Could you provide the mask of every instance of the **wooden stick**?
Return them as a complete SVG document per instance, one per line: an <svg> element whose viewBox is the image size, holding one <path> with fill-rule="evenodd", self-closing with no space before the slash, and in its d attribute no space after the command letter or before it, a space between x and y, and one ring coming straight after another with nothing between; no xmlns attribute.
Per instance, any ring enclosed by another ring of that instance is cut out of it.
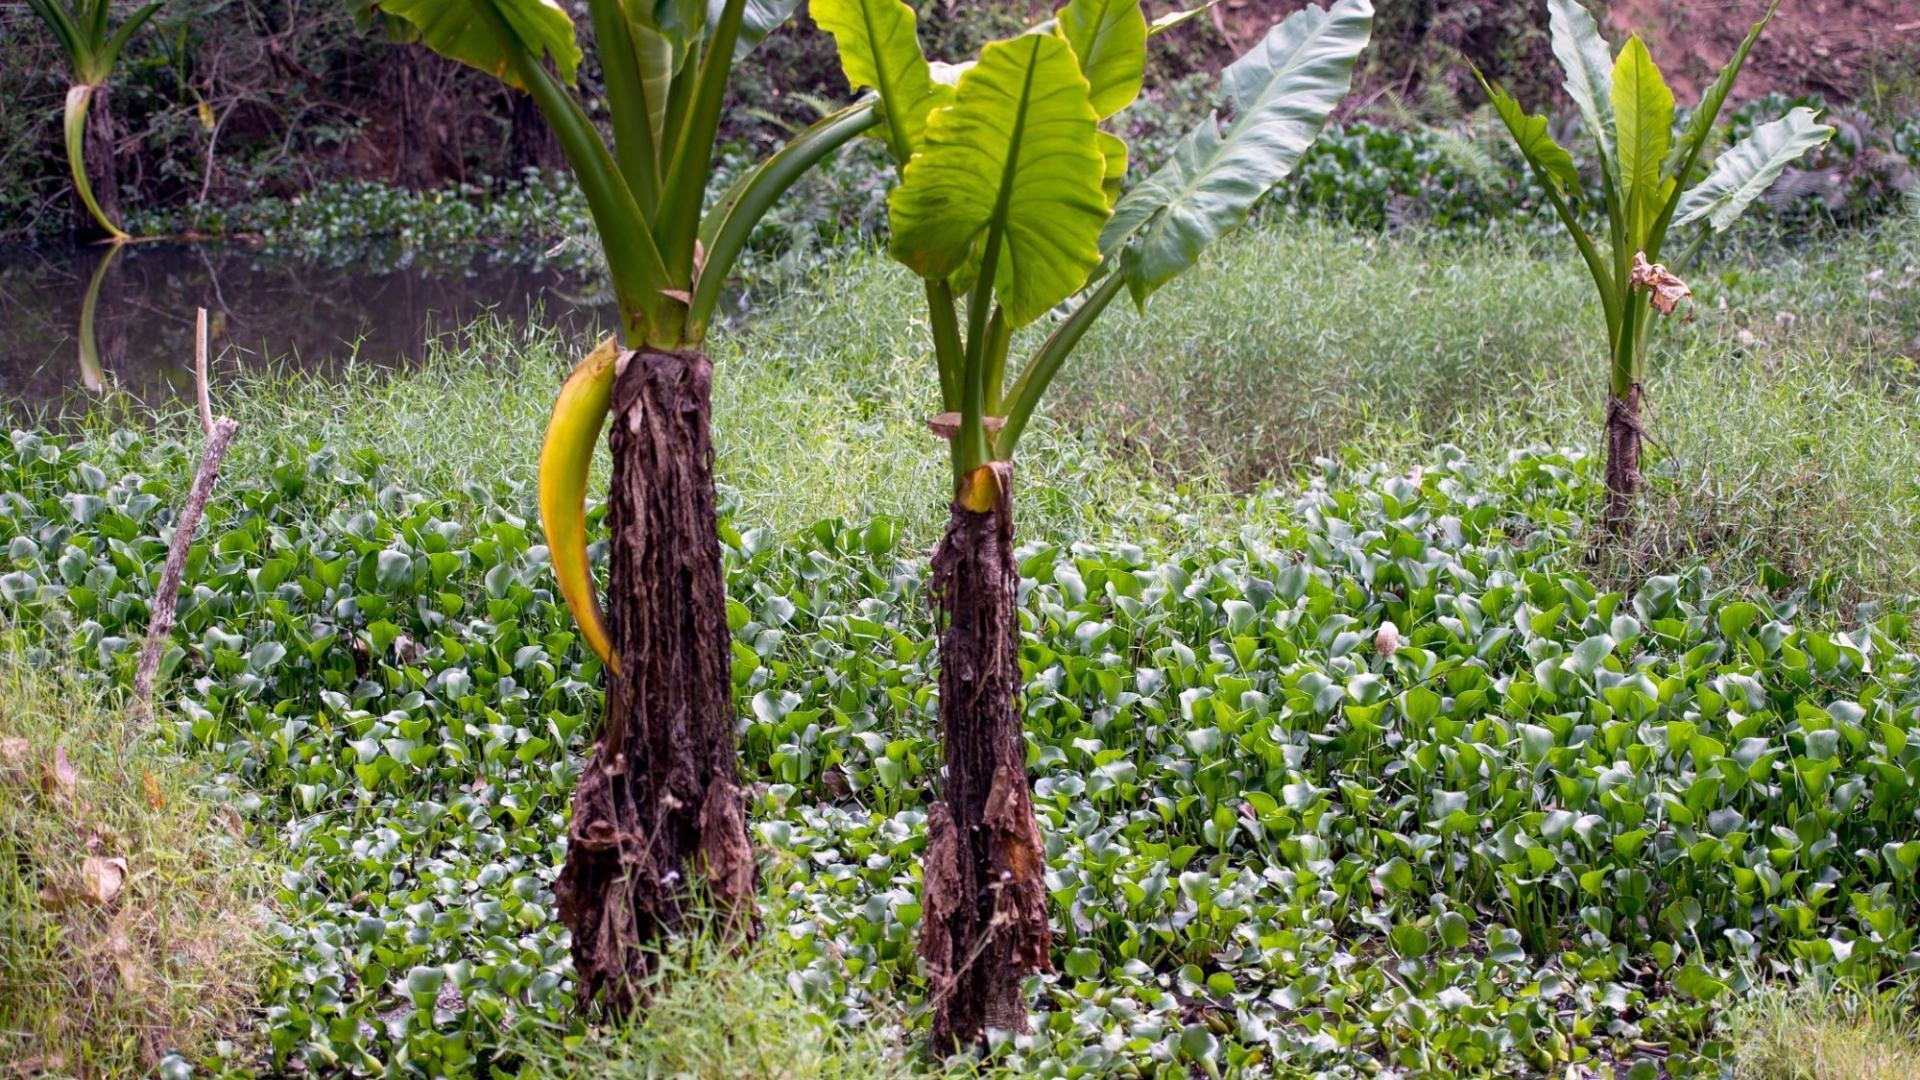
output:
<svg viewBox="0 0 1920 1080"><path fill-rule="evenodd" d="M207 358L208 346L206 309L198 310L196 345L196 378L200 417L207 438L190 492L178 518L161 578L156 590L148 634L139 659L134 682L134 721L142 729L150 722L152 693L164 649L174 627L176 608L193 539L216 480L220 464L238 428L237 421L225 416L214 419L211 414Z"/></svg>
<svg viewBox="0 0 1920 1080"><path fill-rule="evenodd" d="M208 367L209 339L207 309L198 307L196 321L196 385L199 417L204 436L210 439L213 433L214 423L211 409Z"/></svg>

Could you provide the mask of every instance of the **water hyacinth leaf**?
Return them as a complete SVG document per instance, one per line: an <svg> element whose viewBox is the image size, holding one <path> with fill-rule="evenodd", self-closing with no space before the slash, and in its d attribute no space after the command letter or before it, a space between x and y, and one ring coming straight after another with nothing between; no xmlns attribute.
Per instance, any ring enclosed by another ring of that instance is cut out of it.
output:
<svg viewBox="0 0 1920 1080"><path fill-rule="evenodd" d="M963 74L953 102L929 114L922 148L905 167L902 183L889 195L893 256L927 279L944 280L984 257L983 247L996 233L1001 239L995 266L977 271L993 274L994 291L1011 327L1025 326L1080 289L1099 262L1097 241L1108 210L1101 184L1105 172L1088 86L1068 45L1057 37L1034 34L986 46L977 65Z"/></svg>
<svg viewBox="0 0 1920 1080"><path fill-rule="evenodd" d="M1704 181L1682 194L1677 207L1675 225L1684 226L1706 218L1715 232L1727 229L1753 201L1770 187L1787 165L1808 152L1824 145L1833 135L1835 128L1817 123L1817 114L1808 107L1796 107L1783 118L1758 127L1746 138L1720 155Z"/></svg>
<svg viewBox="0 0 1920 1080"><path fill-rule="evenodd" d="M526 90L510 60L511 53L522 47L534 60L551 59L562 81L572 84L582 57L570 17L555 0L379 0L379 10L406 20L419 31L421 41L438 54L481 70L517 88ZM477 3L489 3L518 38L517 42L504 41L476 8Z"/></svg>
<svg viewBox="0 0 1920 1080"><path fill-rule="evenodd" d="M1580 113L1586 127L1599 144L1603 165L1610 170L1614 169L1612 85L1613 58L1591 15L1579 0L1548 0L1551 47L1565 74L1564 88Z"/></svg>
<svg viewBox="0 0 1920 1080"><path fill-rule="evenodd" d="M853 90L872 89L878 94L885 117L886 138L895 161L904 164L919 146L929 113L952 93L935 78L918 40L915 10L902 0L814 0L808 11L815 23L834 37L844 74Z"/></svg>
<svg viewBox="0 0 1920 1080"><path fill-rule="evenodd" d="M1058 32L1071 46L1090 85L1090 99L1098 117L1104 120L1130 105L1138 95L1142 84L1148 28L1139 0L1071 0L1058 14Z"/></svg>
<svg viewBox="0 0 1920 1080"><path fill-rule="evenodd" d="M1288 18L1222 73L1223 95L1236 114L1223 133L1218 116L1212 114L1181 139L1167 164L1121 198L1100 238L1101 253L1118 256L1130 292L1139 304L1166 282L1197 263L1201 252L1222 234L1241 223L1258 199L1288 174L1319 133L1335 105L1348 93L1354 61L1370 38L1373 10L1368 0L1339 0L1327 10L1309 7Z"/></svg>

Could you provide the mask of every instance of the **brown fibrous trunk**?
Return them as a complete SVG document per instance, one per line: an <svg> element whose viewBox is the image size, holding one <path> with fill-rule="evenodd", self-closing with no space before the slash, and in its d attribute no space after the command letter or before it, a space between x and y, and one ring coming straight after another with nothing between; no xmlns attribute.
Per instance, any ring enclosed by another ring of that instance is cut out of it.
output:
<svg viewBox="0 0 1920 1080"><path fill-rule="evenodd" d="M1618 536L1628 536L1633 530L1634 500L1643 483L1640 461L1644 432L1641 417L1643 395L1641 384L1633 383L1624 399L1610 394L1606 414L1607 457L1605 468L1605 480L1607 491L1606 520L1609 531Z"/></svg>
<svg viewBox="0 0 1920 1080"><path fill-rule="evenodd" d="M980 1044L988 1027L1021 1032L1028 1028L1021 981L1026 974L1050 970L1044 848L1030 800L1021 727L1015 705L1019 689L1017 596L1018 574L1013 551L1011 466L993 463L998 496L990 509L978 512L955 500L944 537L933 555L930 597L940 623L940 714L946 770L943 795L929 813L923 906L925 921L920 947L935 1004L931 1039L937 1052Z"/></svg>
<svg viewBox="0 0 1920 1080"><path fill-rule="evenodd" d="M658 942L696 911L713 915L721 932L746 937L754 931L755 862L748 840L735 741L721 549L717 533L709 423L712 367L702 354L640 351L622 355L611 406L610 577L608 616L620 671L612 675L604 724L576 787L566 862L556 887L561 919L570 929L581 1002L624 1014L639 1004Z"/></svg>

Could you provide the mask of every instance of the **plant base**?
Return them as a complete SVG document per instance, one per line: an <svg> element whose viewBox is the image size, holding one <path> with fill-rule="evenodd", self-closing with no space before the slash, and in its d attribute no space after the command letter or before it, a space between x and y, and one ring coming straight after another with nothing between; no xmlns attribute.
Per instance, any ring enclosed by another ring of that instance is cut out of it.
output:
<svg viewBox="0 0 1920 1080"><path fill-rule="evenodd" d="M1641 419L1643 395L1641 384L1635 383L1630 387L1627 398L1609 395L1606 418L1607 455L1605 470L1605 481L1607 490L1606 521L1609 530L1614 536L1624 537L1632 534L1634 522L1634 500L1643 485L1640 462L1644 431Z"/></svg>
<svg viewBox="0 0 1920 1080"><path fill-rule="evenodd" d="M675 928L698 905L709 905L725 931L749 936L753 929L755 866L747 836L730 697L730 651L720 547L716 527L709 424L711 365L702 354L641 351L622 356L610 413L613 468L609 512L611 538L610 633L623 670L612 679L604 724L576 787L566 864L555 887L562 921L569 927L583 1006L599 1001L614 1013L631 1010L653 962L647 947Z"/></svg>
<svg viewBox="0 0 1920 1080"><path fill-rule="evenodd" d="M975 512L956 500L943 538L933 557L930 596L941 624L939 689L946 776L942 797L929 812L924 898L925 924L920 946L934 997L932 1041L936 1050L980 1044L988 1027L1025 1032L1028 1018L1020 984L1026 974L1050 970L1044 847L1031 805L1020 722L1014 707L1019 688L1017 591L1018 575L1013 552L1011 465L989 464L999 494L989 510Z"/></svg>

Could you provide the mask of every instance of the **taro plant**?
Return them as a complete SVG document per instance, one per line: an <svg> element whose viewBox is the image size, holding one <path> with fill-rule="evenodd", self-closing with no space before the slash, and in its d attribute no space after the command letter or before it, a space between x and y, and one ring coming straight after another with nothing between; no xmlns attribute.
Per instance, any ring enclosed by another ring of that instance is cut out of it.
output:
<svg viewBox="0 0 1920 1080"><path fill-rule="evenodd" d="M1139 95L1148 37L1190 12L1147 23L1138 0L1073 0L1028 34L986 45L976 61L958 68L930 65L918 44L914 10L901 0L814 0L811 14L834 38L852 87L876 91L885 121L880 133L901 172L890 198L891 254L924 279L942 412L932 424L951 444L952 496L948 526L933 556L930 592L940 623L939 710L946 770L944 788L929 814L920 948L932 986L934 1046L974 1045L988 1028L1025 1030L1021 977L1050 967L1045 857L1026 777L1026 747L1014 706L1019 689L1018 573L1013 554L1013 456L1048 387L1089 328L1124 290L1141 306L1154 290L1194 265L1206 246L1243 221L1258 199L1288 174L1349 88L1352 65L1371 34L1372 9L1367 0L1339 0L1329 9L1309 8L1284 21L1222 73L1230 122L1211 115L1181 140L1167 165L1123 195L1127 145L1101 126ZM1023 366L1009 368L1015 332L1050 316L1054 324Z"/></svg>
<svg viewBox="0 0 1920 1080"><path fill-rule="evenodd" d="M595 750L577 781L566 865L556 885L560 914L570 929L581 998L626 1010L650 967L645 943L678 923L698 897L715 906L725 924L746 933L752 920L755 867L745 828L730 698L730 649L711 465L710 364L701 347L723 283L759 217L811 165L878 120L870 102L827 116L744 176L709 207L707 194L724 94L734 64L792 13L796 0L588 0L604 75L612 141L606 142L568 87L583 56L568 14L553 0L379 0L380 10L413 24L424 44L529 93L557 135L596 222L620 316L619 334L588 355L562 388L545 441L539 480L541 510L557 582L586 640L612 674L609 700ZM610 621L601 619L588 562L584 506L589 462L611 411Z"/></svg>
<svg viewBox="0 0 1920 1080"><path fill-rule="evenodd" d="M1815 111L1802 107L1764 125L1717 157L1702 178L1696 171L1715 136L1715 121L1749 53L1772 18L1777 1L1754 26L1674 137L1675 99L1643 42L1633 35L1615 56L1578 0L1547 0L1553 51L1565 71L1565 86L1597 148L1599 199L1607 234L1598 240L1586 230L1579 212L1594 199L1569 153L1551 136L1545 115L1530 115L1499 87L1475 72L1590 272L1601 299L1609 340L1610 370L1606 421L1606 522L1615 534L1630 532L1633 500L1643 481L1639 467L1644 434L1642 416L1648 335L1654 312L1668 315L1689 291L1679 277L1709 232L1726 230L1793 160L1825 143L1834 129L1817 123ZM1660 260L1671 229L1702 224L1670 271Z"/></svg>
<svg viewBox="0 0 1920 1080"><path fill-rule="evenodd" d="M112 123L106 100L106 83L128 40L163 6L163 0L156 0L137 9L115 29L109 31L109 0L72 0L71 8L53 0L27 0L28 6L55 36L70 65L73 80L65 99L63 128L66 152L74 187L90 216L113 242L123 242L130 237L117 223L117 175L112 156ZM109 213L97 199L87 170L87 143L93 143L94 167L103 177L102 191L114 213Z"/></svg>

